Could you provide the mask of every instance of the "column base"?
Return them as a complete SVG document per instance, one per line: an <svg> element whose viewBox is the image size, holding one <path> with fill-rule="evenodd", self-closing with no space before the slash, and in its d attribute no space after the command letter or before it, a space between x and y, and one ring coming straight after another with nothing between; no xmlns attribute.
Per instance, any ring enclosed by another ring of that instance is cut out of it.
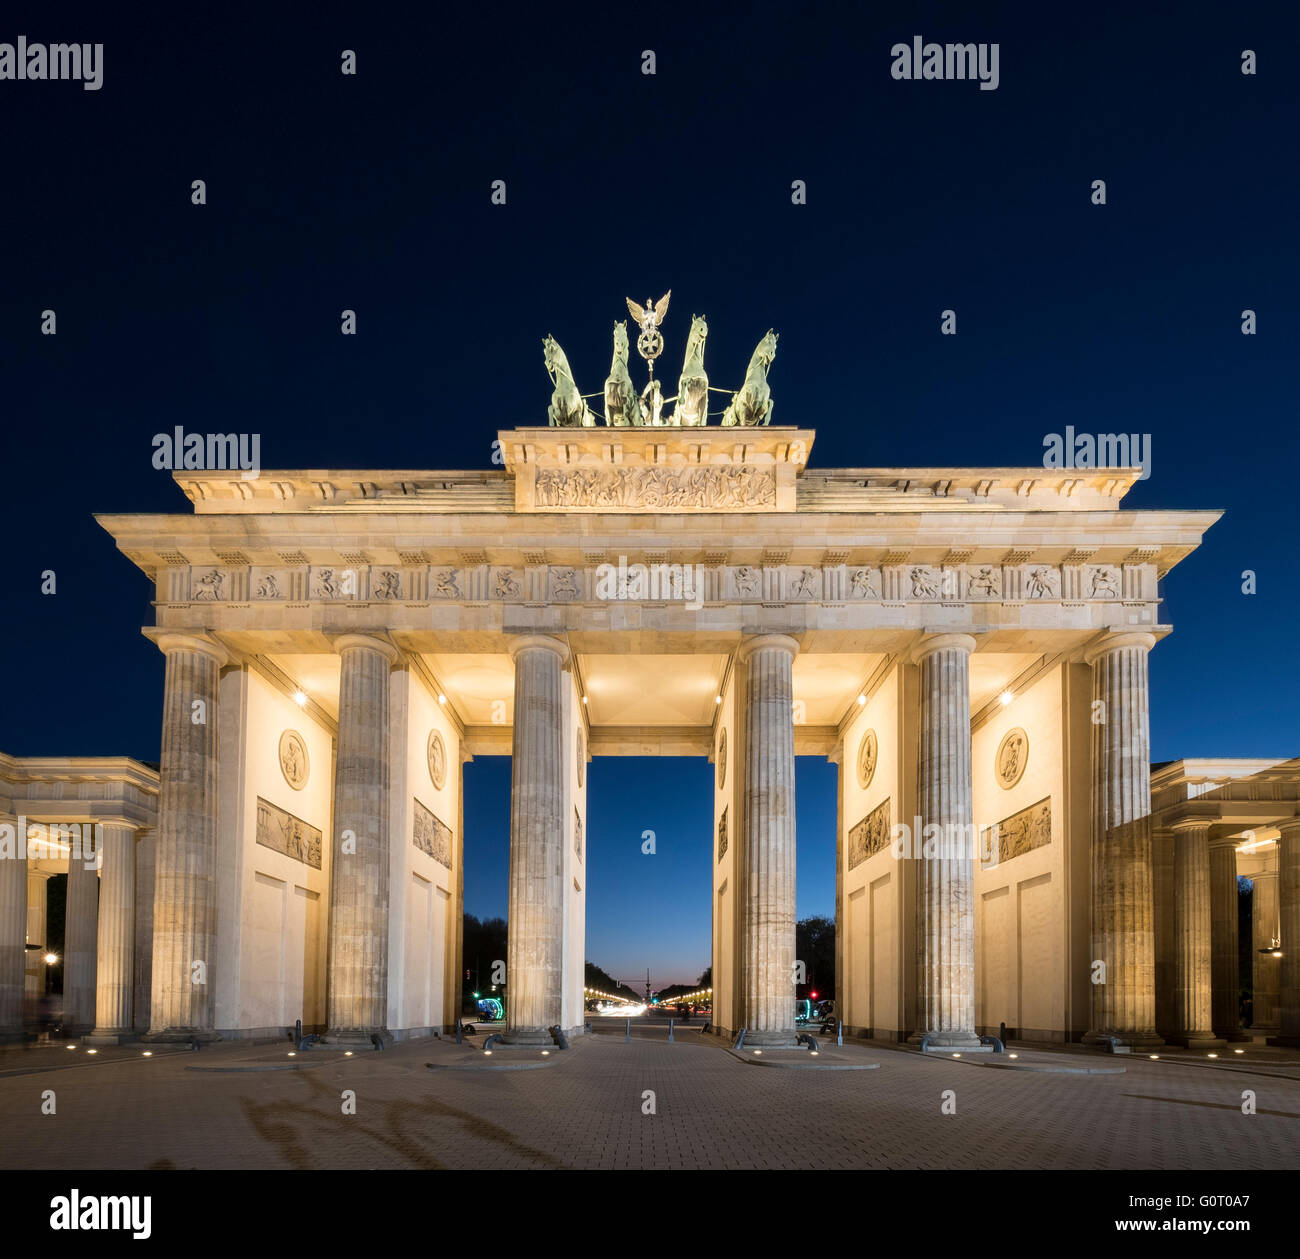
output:
<svg viewBox="0 0 1300 1259"><path fill-rule="evenodd" d="M992 1047L983 1045L978 1035L972 1031L961 1029L951 1029L942 1031L914 1032L908 1037L906 1043L919 1049L928 1037L927 1050L955 1050L978 1051Z"/></svg>
<svg viewBox="0 0 1300 1259"><path fill-rule="evenodd" d="M555 1046L555 1040L548 1028L523 1027L519 1028L509 1028L503 1034L503 1043L508 1045L530 1047L536 1046L550 1048Z"/></svg>
<svg viewBox="0 0 1300 1259"><path fill-rule="evenodd" d="M1216 1036L1211 1032L1202 1031L1186 1033L1173 1033L1166 1037L1167 1044L1193 1050L1207 1050L1211 1051L1225 1048L1227 1043L1224 1039Z"/></svg>
<svg viewBox="0 0 1300 1259"><path fill-rule="evenodd" d="M217 1042L221 1040L220 1034L211 1029L185 1028L168 1028L156 1032L152 1031L138 1038L145 1043L188 1043L195 1040L202 1044Z"/></svg>
<svg viewBox="0 0 1300 1259"><path fill-rule="evenodd" d="M81 1037L82 1043L94 1047L107 1047L121 1045L138 1039L134 1031L122 1029L100 1029L96 1028L91 1034Z"/></svg>
<svg viewBox="0 0 1300 1259"><path fill-rule="evenodd" d="M321 1043L351 1046L373 1046L373 1036L378 1036L382 1044L387 1047L395 1043L394 1035L385 1027L379 1028L352 1028L330 1029L321 1038Z"/></svg>
<svg viewBox="0 0 1300 1259"><path fill-rule="evenodd" d="M1132 1051L1143 1051L1156 1050L1165 1046L1165 1042L1158 1032L1151 1031L1116 1031L1112 1032L1090 1031L1083 1037L1080 1043L1086 1046L1111 1050L1115 1047Z"/></svg>
<svg viewBox="0 0 1300 1259"><path fill-rule="evenodd" d="M1281 1034L1267 1037L1265 1043L1270 1046L1289 1048L1300 1048L1300 1034Z"/></svg>
<svg viewBox="0 0 1300 1259"><path fill-rule="evenodd" d="M792 1029L778 1029L762 1031L746 1030L744 1043L741 1047L742 1051L754 1048L798 1048L798 1030Z"/></svg>
<svg viewBox="0 0 1300 1259"><path fill-rule="evenodd" d="M1227 1031L1214 1030L1214 1035L1226 1042L1233 1043L1247 1042L1253 1039L1249 1033L1239 1028L1235 1028Z"/></svg>

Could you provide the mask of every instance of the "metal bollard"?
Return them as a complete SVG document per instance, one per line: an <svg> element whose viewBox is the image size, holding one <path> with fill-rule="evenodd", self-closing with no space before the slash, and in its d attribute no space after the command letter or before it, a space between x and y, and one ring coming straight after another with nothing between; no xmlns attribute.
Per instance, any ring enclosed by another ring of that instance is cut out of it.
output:
<svg viewBox="0 0 1300 1259"><path fill-rule="evenodd" d="M674 1020L670 1016L668 1028L668 1039L669 1043L674 1043Z"/></svg>
<svg viewBox="0 0 1300 1259"><path fill-rule="evenodd" d="M630 1043L631 1038L630 1033L630 1018L626 1019L625 1034L625 1043Z"/></svg>
<svg viewBox="0 0 1300 1259"><path fill-rule="evenodd" d="M837 1021L837 1045L843 1047L843 1022L842 1019Z"/></svg>

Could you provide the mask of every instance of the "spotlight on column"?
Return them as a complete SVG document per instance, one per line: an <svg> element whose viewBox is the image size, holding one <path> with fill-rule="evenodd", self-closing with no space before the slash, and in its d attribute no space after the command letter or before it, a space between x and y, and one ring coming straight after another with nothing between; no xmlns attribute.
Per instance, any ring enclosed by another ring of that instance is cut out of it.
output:
<svg viewBox="0 0 1300 1259"><path fill-rule="evenodd" d="M865 706L866 702L866 697L864 694L860 694L857 698L857 702L858 706Z"/></svg>
<svg viewBox="0 0 1300 1259"><path fill-rule="evenodd" d="M1004 690L1000 696L1000 703L1004 706L1008 706L1013 702L1014 696L1010 690Z"/></svg>
<svg viewBox="0 0 1300 1259"><path fill-rule="evenodd" d="M588 698L586 695L582 695L582 701L583 705L588 705Z"/></svg>
<svg viewBox="0 0 1300 1259"><path fill-rule="evenodd" d="M722 702L722 697L720 694L715 696L715 704L720 705Z"/></svg>
<svg viewBox="0 0 1300 1259"><path fill-rule="evenodd" d="M296 690L293 697L296 704L301 707L305 707L308 700L306 693L301 690Z"/></svg>
<svg viewBox="0 0 1300 1259"><path fill-rule="evenodd" d="M445 694L440 692L438 696L438 701L440 705L445 705L447 702L447 698Z"/></svg>

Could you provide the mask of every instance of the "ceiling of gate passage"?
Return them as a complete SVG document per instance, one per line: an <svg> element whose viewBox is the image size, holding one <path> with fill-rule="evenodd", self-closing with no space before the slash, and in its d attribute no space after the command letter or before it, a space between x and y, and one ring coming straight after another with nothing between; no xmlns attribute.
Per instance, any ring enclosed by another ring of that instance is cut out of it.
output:
<svg viewBox="0 0 1300 1259"><path fill-rule="evenodd" d="M716 700L726 680L729 657L725 654L620 654L578 653L575 657L580 689L588 697L587 718L591 727L708 728L714 723ZM463 723L474 727L512 723L514 666L508 653L430 653L422 653L420 659ZM879 653L812 653L797 655L793 667L793 699L800 707L797 720L811 726L834 726L841 720L885 658ZM329 715L336 717L340 664L337 654L275 654L268 659ZM976 712L1041 657L1036 653L976 654L970 659L971 709Z"/></svg>

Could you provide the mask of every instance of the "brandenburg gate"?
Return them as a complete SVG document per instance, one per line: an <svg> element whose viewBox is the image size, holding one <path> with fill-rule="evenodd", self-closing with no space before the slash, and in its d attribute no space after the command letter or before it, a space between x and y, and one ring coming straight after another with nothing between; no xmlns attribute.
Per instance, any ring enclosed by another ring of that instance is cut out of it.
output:
<svg viewBox="0 0 1300 1259"><path fill-rule="evenodd" d="M813 429L776 424L767 380L777 337L766 334L717 425L709 422L704 319L694 318L676 396L664 398L653 374L668 299L632 308L651 383L633 387L621 323L603 395L580 395L562 349L547 337L544 358L554 386L547 425L498 432L498 464L473 471L176 471L192 512L98 517L121 551L156 584L156 622L144 630L166 657L153 874L149 1036L276 1035L298 1018L339 1041L422 1035L454 1027L460 1014L463 859L462 766L477 754L512 756L507 1041L527 1046L582 1032L586 869L592 848L636 838L587 833L587 764L593 756L709 756L715 768L711 870L714 1027L756 1046L795 1040L795 756L827 756L839 766L836 899L839 1011L850 1032L953 1050L1006 1022L1025 1038L1141 1046L1158 1043L1147 655L1167 633L1158 583L1197 547L1217 512L1124 509L1137 468L815 468ZM1283 865L1300 845L1294 817L1283 832ZM1284 973L1282 1023L1300 1019ZM1187 930L1210 932L1209 907Z"/></svg>

